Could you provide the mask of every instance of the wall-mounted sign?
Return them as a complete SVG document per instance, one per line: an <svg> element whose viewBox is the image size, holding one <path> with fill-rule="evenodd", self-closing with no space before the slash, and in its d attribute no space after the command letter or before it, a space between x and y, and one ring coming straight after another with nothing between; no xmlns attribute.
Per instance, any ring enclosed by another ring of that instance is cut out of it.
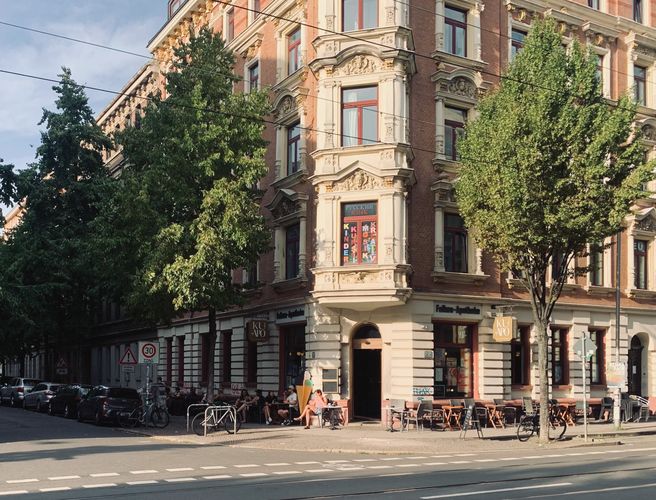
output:
<svg viewBox="0 0 656 500"><path fill-rule="evenodd" d="M305 318L305 309L302 305L298 307L282 310L276 311L276 324L294 323L302 322Z"/></svg>
<svg viewBox="0 0 656 500"><path fill-rule="evenodd" d="M626 363L620 362L609 362L607 366L606 375L606 382L608 387L617 387L624 388L627 383L627 367Z"/></svg>
<svg viewBox="0 0 656 500"><path fill-rule="evenodd" d="M434 316L441 318L462 319L474 319L478 320L482 319L482 305L478 304L463 304L440 302L436 302L435 305Z"/></svg>
<svg viewBox="0 0 656 500"><path fill-rule="evenodd" d="M493 327L493 339L498 342L510 342L513 337L513 333L516 328L516 319L511 316L496 316L494 320Z"/></svg>
<svg viewBox="0 0 656 500"><path fill-rule="evenodd" d="M247 332L248 340L252 342L267 342L269 339L269 333L266 320L252 320L247 322Z"/></svg>

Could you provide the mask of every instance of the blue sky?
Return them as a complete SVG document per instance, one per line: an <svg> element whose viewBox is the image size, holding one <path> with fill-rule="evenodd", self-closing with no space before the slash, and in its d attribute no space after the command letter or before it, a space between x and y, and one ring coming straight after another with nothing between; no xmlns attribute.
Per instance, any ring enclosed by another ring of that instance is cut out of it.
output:
<svg viewBox="0 0 656 500"><path fill-rule="evenodd" d="M167 0L0 0L0 21L58 34L147 55L146 44L166 20ZM0 69L30 74L54 79L63 66L71 68L73 78L79 83L118 91L147 60L137 57L0 25ZM0 158L21 168L33 161L40 138L38 123L41 117L43 108L54 109L55 94L50 83L0 73ZM94 112L98 113L113 97L109 94L90 91L86 92Z"/></svg>

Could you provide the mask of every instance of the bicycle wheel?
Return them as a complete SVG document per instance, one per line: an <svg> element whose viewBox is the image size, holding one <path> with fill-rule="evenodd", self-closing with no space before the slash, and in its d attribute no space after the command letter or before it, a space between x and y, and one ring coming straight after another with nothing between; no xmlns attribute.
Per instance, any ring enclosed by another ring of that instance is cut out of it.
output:
<svg viewBox="0 0 656 500"><path fill-rule="evenodd" d="M207 434L216 431L216 427L215 420L213 414L211 414L205 419L204 413L198 413L194 418L191 425L192 429L197 435L201 436L205 435L205 429L207 429Z"/></svg>
<svg viewBox="0 0 656 500"><path fill-rule="evenodd" d="M561 440L565 433L567 428L567 424L566 420L562 417L558 416L559 417L554 417L550 418L550 431L553 435L552 439L557 440Z"/></svg>
<svg viewBox="0 0 656 500"><path fill-rule="evenodd" d="M525 442L532 436L535 431L534 418L530 416L525 415L521 417L517 430L517 437L520 442Z"/></svg>
<svg viewBox="0 0 656 500"><path fill-rule="evenodd" d="M159 428L165 428L169 424L170 418L168 412L164 409L160 407L153 407L151 414L151 422L154 427Z"/></svg>
<svg viewBox="0 0 656 500"><path fill-rule="evenodd" d="M233 434L235 429L235 425L234 414L230 411L228 411L223 418L224 425L225 429L228 434ZM237 417L236 424L236 431L239 431L241 427L241 420Z"/></svg>
<svg viewBox="0 0 656 500"><path fill-rule="evenodd" d="M138 424L140 415L143 410L140 406L139 408L135 408L132 412L128 413L122 413L119 417L119 423L122 427L127 428L133 428Z"/></svg>

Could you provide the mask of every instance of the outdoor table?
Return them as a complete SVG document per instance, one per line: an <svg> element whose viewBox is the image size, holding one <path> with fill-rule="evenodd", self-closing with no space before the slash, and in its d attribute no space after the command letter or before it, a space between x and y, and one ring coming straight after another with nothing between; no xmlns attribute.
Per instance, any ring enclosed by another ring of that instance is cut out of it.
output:
<svg viewBox="0 0 656 500"><path fill-rule="evenodd" d="M323 407L322 411L321 420L322 426L324 420L328 420L330 423L330 430L336 430L340 422L343 421L342 407L338 405L332 404Z"/></svg>
<svg viewBox="0 0 656 500"><path fill-rule="evenodd" d="M386 430L390 432L395 432L394 425L394 418L397 414L399 418L399 430L401 433L405 429L407 430L407 421L408 410L404 408L399 408L390 406L386 408L387 412L388 423L388 427Z"/></svg>
<svg viewBox="0 0 656 500"><path fill-rule="evenodd" d="M505 407L505 405L487 404L485 406L487 410L488 414L488 420L493 428L505 428L505 424L503 419Z"/></svg>
<svg viewBox="0 0 656 500"><path fill-rule="evenodd" d="M442 407L446 413L444 418L446 426L451 430L453 430L452 422L459 429L463 428L461 426L460 420L463 409L464 411L464 406L443 405Z"/></svg>

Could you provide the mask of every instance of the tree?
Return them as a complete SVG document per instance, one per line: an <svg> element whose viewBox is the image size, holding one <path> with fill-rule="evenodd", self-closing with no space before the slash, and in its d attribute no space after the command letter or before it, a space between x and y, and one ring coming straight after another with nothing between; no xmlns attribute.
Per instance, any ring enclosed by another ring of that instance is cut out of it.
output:
<svg viewBox="0 0 656 500"><path fill-rule="evenodd" d="M549 320L568 276L585 272L585 267L572 267L576 256L585 252L587 244L599 242L618 231L633 202L640 197L642 183L649 179L653 167L643 163L644 150L640 143L640 130L634 126L635 106L626 95L614 107L603 98L596 72L596 59L576 42L566 51L552 21L543 21L535 24L525 46L512 63L498 89L482 99L478 106L479 117L467 125L465 134L457 143L463 166L456 184L457 199L463 218L481 247L495 256L502 270L512 272L528 290L538 342L538 368L540 399L540 441L548 440L548 355ZM550 267L553 275L550 284L546 277Z"/></svg>
<svg viewBox="0 0 656 500"><path fill-rule="evenodd" d="M52 88L58 94L55 111L44 110L40 125L45 125L37 152L37 161L18 173L3 168L3 193L14 202L21 200L23 208L19 225L10 232L7 240L0 245L0 287L16 304L13 320L23 327L16 329L24 334L19 346L14 346L13 353L19 354L41 344L46 348L52 343L62 345L90 333L98 301L96 269L104 263L93 261L90 253L92 232L91 225L98 214L100 201L111 193L112 181L102 161L101 150L111 147L111 142L97 125L83 89L73 81L69 70L64 67L59 84Z"/></svg>
<svg viewBox="0 0 656 500"><path fill-rule="evenodd" d="M268 235L257 199L255 185L266 172L264 159L263 118L269 108L266 93L234 94L233 87L238 78L233 74L234 56L225 47L223 40L208 28L202 28L175 51L172 71L166 75L166 100L155 99L147 108L140 127L125 131L119 138L128 167L121 174L121 191L107 220L106 234L111 231L114 245L122 256L130 247L129 265L120 278L123 283L132 278L126 303L136 316L168 322L184 311L207 311L209 324L209 351L208 398L213 394L213 363L216 340L216 312L243 303L241 287L232 283L233 270L255 263L268 244Z"/></svg>

